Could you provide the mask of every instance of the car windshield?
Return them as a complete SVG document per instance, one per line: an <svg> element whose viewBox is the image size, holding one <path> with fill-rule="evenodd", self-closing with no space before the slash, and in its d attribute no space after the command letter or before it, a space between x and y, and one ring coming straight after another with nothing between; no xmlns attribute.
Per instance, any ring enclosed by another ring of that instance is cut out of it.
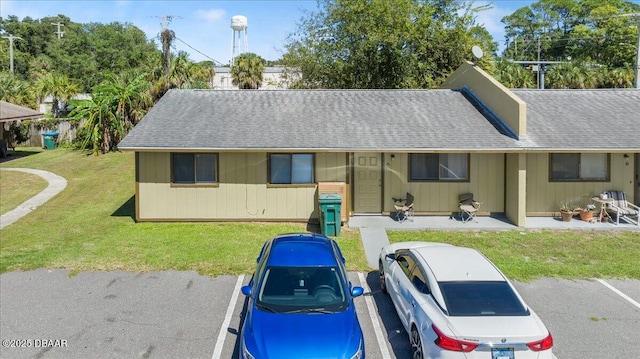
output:
<svg viewBox="0 0 640 359"><path fill-rule="evenodd" d="M440 282L439 286L443 295L446 307L450 316L525 316L529 314L528 312L507 282L485 281L472 281L470 282Z"/></svg>
<svg viewBox="0 0 640 359"><path fill-rule="evenodd" d="M267 268L260 286L256 306L264 311L280 313L331 313L344 311L348 306L347 298L340 277L338 267L281 267L273 266Z"/></svg>

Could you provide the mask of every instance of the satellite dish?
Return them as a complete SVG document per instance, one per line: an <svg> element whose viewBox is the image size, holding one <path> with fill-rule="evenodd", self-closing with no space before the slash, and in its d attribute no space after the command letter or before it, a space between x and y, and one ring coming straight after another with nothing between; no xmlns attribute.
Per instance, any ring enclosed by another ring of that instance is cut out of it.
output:
<svg viewBox="0 0 640 359"><path fill-rule="evenodd" d="M482 58L484 54L483 55L483 51L479 46L475 45L472 48L472 52L474 56L478 59Z"/></svg>

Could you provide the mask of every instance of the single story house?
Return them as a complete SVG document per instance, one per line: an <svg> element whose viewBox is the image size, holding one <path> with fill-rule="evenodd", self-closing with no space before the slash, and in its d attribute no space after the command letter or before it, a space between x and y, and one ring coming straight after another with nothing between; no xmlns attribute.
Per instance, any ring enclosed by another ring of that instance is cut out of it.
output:
<svg viewBox="0 0 640 359"><path fill-rule="evenodd" d="M0 158L5 158L8 154L8 148L12 148L16 145L9 142L9 137L6 133L9 129L9 124L16 121L36 119L40 118L43 114L32 109L1 100L0 101Z"/></svg>
<svg viewBox="0 0 640 359"><path fill-rule="evenodd" d="M213 90L170 90L118 145L119 150L135 152L135 177L136 217L138 221L315 221L318 217L318 192L330 189L341 193L343 218L358 214L385 214L394 211L393 198L403 197L408 191L415 196L415 215L449 214L458 210L458 195L471 191L483 203L480 214L501 213L516 225L525 226L527 216L544 216L559 212L559 202L571 201L578 205L606 190L622 190L638 203L640 164L640 90L509 90L471 63L464 63L438 90L255 90L235 91Z"/></svg>

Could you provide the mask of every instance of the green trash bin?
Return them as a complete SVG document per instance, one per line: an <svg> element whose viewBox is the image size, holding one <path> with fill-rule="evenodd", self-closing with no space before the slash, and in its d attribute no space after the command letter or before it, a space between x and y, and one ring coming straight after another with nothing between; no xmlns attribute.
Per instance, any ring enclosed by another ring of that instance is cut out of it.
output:
<svg viewBox="0 0 640 359"><path fill-rule="evenodd" d="M42 133L43 139L43 148L46 149L55 149L57 146L57 141L59 133L60 132L44 132Z"/></svg>
<svg viewBox="0 0 640 359"><path fill-rule="evenodd" d="M334 193L325 193L319 195L320 223L322 234L329 236L339 236L341 224L341 195Z"/></svg>

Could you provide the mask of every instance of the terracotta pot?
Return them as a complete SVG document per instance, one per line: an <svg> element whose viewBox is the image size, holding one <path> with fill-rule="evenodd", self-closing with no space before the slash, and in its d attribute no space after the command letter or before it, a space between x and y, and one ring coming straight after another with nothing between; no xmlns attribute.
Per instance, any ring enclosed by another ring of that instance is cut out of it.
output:
<svg viewBox="0 0 640 359"><path fill-rule="evenodd" d="M562 220L563 221L567 222L571 221L572 218L574 214L572 213L574 212L561 212Z"/></svg>
<svg viewBox="0 0 640 359"><path fill-rule="evenodd" d="M580 219L584 221L588 221L592 219L593 217L593 211L589 211L581 210L580 213Z"/></svg>

